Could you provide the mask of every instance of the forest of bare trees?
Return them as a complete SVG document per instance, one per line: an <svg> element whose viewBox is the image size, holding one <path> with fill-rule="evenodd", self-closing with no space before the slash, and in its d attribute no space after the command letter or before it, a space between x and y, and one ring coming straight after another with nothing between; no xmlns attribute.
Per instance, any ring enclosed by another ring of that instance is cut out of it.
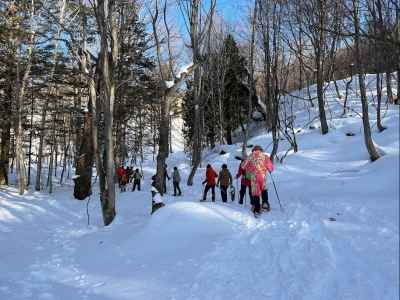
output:
<svg viewBox="0 0 400 300"><path fill-rule="evenodd" d="M318 108L321 137L329 131L328 105L325 100L326 83L358 77L365 145L373 162L381 156L372 139L364 78L367 73L376 74L377 82L376 109L378 130L383 131L381 108L385 103L397 103L400 86L400 4L398 0L301 0L295 1L249 0L245 25L239 35L218 12L218 0L32 0L0 1L0 174L0 185L8 185L11 172L15 172L20 194L30 187L53 192L53 177L61 184L68 178L73 178L75 185L74 196L82 201L91 195L95 178L99 186L104 224L109 225L115 217L115 168L126 163L140 165L146 159L154 159L157 165L157 177L160 188L164 172L164 166L170 152L170 121L175 101L182 101L182 108L176 111L185 121L184 136L192 168L187 184L192 186L194 174L201 163L203 150L219 143L233 144L235 134L241 133L245 149L251 123L257 122L273 134L272 159L283 159L277 155L280 140L287 140L294 151L298 151L294 121L293 101ZM287 95L316 84L317 93L314 100L309 94L295 99ZM346 110L347 91L343 96L337 88L337 97Z"/></svg>

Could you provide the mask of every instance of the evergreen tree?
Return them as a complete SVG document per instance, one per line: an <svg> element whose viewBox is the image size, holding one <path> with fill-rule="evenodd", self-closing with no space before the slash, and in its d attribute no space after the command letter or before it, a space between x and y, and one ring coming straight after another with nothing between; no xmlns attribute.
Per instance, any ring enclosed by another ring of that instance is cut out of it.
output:
<svg viewBox="0 0 400 300"><path fill-rule="evenodd" d="M246 61L244 57L240 55L239 50L233 36L229 34L224 41L223 53L226 65L224 69L226 70L224 76L225 80L223 88L224 88L223 108L224 124L226 137L226 141L228 144L232 144L232 132L241 125L242 126L248 112L248 96L249 90L245 84L248 78L248 73L246 67Z"/></svg>

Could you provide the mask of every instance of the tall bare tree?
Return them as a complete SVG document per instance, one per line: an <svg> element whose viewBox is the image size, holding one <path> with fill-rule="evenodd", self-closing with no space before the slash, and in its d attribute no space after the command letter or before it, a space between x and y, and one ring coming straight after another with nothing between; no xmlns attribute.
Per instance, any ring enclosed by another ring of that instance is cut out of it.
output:
<svg viewBox="0 0 400 300"><path fill-rule="evenodd" d="M192 153L192 168L188 178L187 184L190 186L193 185L193 178L201 161L202 145L202 132L203 102L200 96L201 94L201 76L202 68L200 66L202 62L201 53L201 45L205 38L205 36L209 31L207 30L208 26L212 26L216 4L216 0L210 0L209 8L204 20L202 20L202 0L179 0L179 6L185 19L187 29L189 33L190 42L190 46L192 54L193 65L195 66L193 77L194 103L194 129Z"/></svg>
<svg viewBox="0 0 400 300"><path fill-rule="evenodd" d="M368 101L366 93L366 89L365 85L363 67L361 59L360 40L360 31L361 33L360 24L360 5L359 0L352 0L352 7L350 8L352 16L354 29L354 38L355 50L356 66L359 73L358 76L359 81L360 93L362 105L362 111L364 134L364 139L366 147L370 156L371 161L374 161L380 158L380 156L376 149L372 139L370 125L368 110Z"/></svg>
<svg viewBox="0 0 400 300"><path fill-rule="evenodd" d="M34 22L35 10L35 1L32 0L28 7L29 21L30 27L27 40L25 42L22 40L22 36L17 33L13 39L16 51L16 83L14 95L15 99L17 113L15 115L14 127L15 135L16 168L18 180L19 192L22 195L26 189L27 183L25 162L25 155L23 147L24 129L23 130L24 110L24 100L26 88L28 81L32 65L32 56L34 49L36 32L34 28L35 26ZM26 62L25 69L22 68L22 58L25 46L26 48ZM17 20L15 24L16 28L16 32L22 28L17 16L14 16ZM20 9L24 9L23 4Z"/></svg>

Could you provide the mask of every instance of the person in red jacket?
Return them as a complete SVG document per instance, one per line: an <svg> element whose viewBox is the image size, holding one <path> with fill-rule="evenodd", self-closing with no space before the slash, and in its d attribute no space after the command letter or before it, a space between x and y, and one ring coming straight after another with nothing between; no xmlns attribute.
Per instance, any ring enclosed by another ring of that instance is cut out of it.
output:
<svg viewBox="0 0 400 300"><path fill-rule="evenodd" d="M123 184L122 180L125 175L126 178L126 171L123 166L119 166L116 170L116 172L118 179L119 188L122 190L122 186Z"/></svg>
<svg viewBox="0 0 400 300"><path fill-rule="evenodd" d="M249 197L251 200L251 191L250 187L251 183L249 178L246 178L246 173L244 168L243 167L244 161L243 158L240 164L236 175L236 179L240 178L241 176L241 184L240 193L239 204L243 205L243 199L245 195L246 191L247 188L248 190Z"/></svg>
<svg viewBox="0 0 400 300"><path fill-rule="evenodd" d="M212 202L215 202L215 191L216 179L218 176L218 175L214 170L210 164L208 164L206 170L206 178L202 183L202 184L206 183L205 190L204 188L203 199L200 201L206 201L208 191L209 191L210 188L212 192Z"/></svg>
<svg viewBox="0 0 400 300"><path fill-rule="evenodd" d="M118 183L120 184L123 174L124 176L125 170L123 167L124 166L119 166L118 168L117 166L116 173L118 179Z"/></svg>

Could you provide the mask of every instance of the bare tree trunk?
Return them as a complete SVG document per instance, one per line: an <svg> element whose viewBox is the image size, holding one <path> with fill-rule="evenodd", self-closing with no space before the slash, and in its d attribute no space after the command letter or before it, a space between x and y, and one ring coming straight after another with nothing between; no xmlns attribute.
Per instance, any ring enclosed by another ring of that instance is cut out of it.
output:
<svg viewBox="0 0 400 300"><path fill-rule="evenodd" d="M400 61L398 58L397 63L397 93L396 98L397 104L400 104ZM400 5L397 1L396 10L396 24L400 24ZM399 44L400 42L400 29L398 25L395 36L396 34L396 39ZM398 45L397 48L397 57L400 57L400 45Z"/></svg>
<svg viewBox="0 0 400 300"><path fill-rule="evenodd" d="M338 99L342 99L342 95L341 94L338 86L337 81L334 77L333 80L336 92Z"/></svg>
<svg viewBox="0 0 400 300"><path fill-rule="evenodd" d="M361 97L363 118L364 138L365 143L372 162L380 158L380 156L376 149L372 139L368 111L368 102L366 94L366 89L364 79L364 75L362 63L361 59L360 42L360 32L359 9L359 0L352 0L353 6L353 19L355 32L354 36L355 48L356 59L357 69L359 72L358 76L359 80L359 84Z"/></svg>
<svg viewBox="0 0 400 300"><path fill-rule="evenodd" d="M382 127L381 118L381 108L382 96L381 77L379 73L377 73L376 76L376 80L377 98L377 127L380 132L384 131L386 129L383 125Z"/></svg>
<svg viewBox="0 0 400 300"><path fill-rule="evenodd" d="M9 82L5 96L5 100L2 109L5 115L4 119L0 121L1 126L0 129L1 133L0 156L0 185L8 185L8 178L9 164L10 154L11 132L11 120L12 112L11 108L12 90L11 81Z"/></svg>
<svg viewBox="0 0 400 300"><path fill-rule="evenodd" d="M318 11L319 25L318 33L319 35L318 40L318 44L315 55L316 62L317 88L318 105L319 111L319 115L321 126L321 131L323 135L329 132L329 128L328 127L324 105L324 60L325 52L324 54L325 40L325 34L324 30L325 26L325 17L326 11L325 4L326 6L325 0L318 0L318 5L319 13Z"/></svg>
<svg viewBox="0 0 400 300"><path fill-rule="evenodd" d="M386 78L387 97L389 103L393 104L394 102L393 98L392 85L392 74L390 72L386 72L385 76Z"/></svg>
<svg viewBox="0 0 400 300"><path fill-rule="evenodd" d="M59 184L61 185L63 184L64 176L67 166L67 159L69 150L70 142L69 137L67 142L64 143L63 160L63 165L60 177Z"/></svg>
<svg viewBox="0 0 400 300"><path fill-rule="evenodd" d="M164 94L161 107L161 119L159 131L158 151L157 160L157 181L160 193L162 194L165 193L164 186L163 182L166 175L165 172L165 163L168 156L169 150L169 120L169 115L170 105L169 100Z"/></svg>
<svg viewBox="0 0 400 300"><path fill-rule="evenodd" d="M49 188L49 193L50 195L53 191L53 184L52 179L53 175L54 163L54 151L55 145L52 144L51 147L50 156L50 160L48 168L47 181L47 185Z"/></svg>
<svg viewBox="0 0 400 300"><path fill-rule="evenodd" d="M17 86L16 94L17 104L17 118L15 126L16 143L15 147L16 151L16 166L18 182L19 190L19 194L22 195L26 189L27 185L26 171L25 162L25 154L23 148L23 136L24 138L23 121L24 112L23 108L24 104L23 102L25 94L25 90L30 72L32 64L32 54L34 45L35 33L32 29L30 34L29 45L27 50L28 54L27 64L22 79L20 79L20 63L21 62L17 61L17 73L16 71L17 82L16 86ZM32 1L31 23L33 22L34 6L34 1ZM20 41L17 41L18 49L19 47Z"/></svg>
<svg viewBox="0 0 400 300"><path fill-rule="evenodd" d="M31 182L31 173L32 155L32 151L33 133L34 129L33 128L34 108L34 98L32 93L31 95L31 105L30 124L29 142L28 164L28 172L27 185L29 186Z"/></svg>
<svg viewBox="0 0 400 300"><path fill-rule="evenodd" d="M106 178L106 188L102 193L101 200L104 225L110 225L116 216L115 205L115 180L114 149L113 130L114 116L115 89L116 89L114 76L113 72L118 60L118 52L119 48L115 10L115 3L107 0L98 1L97 14L97 21L101 37L101 58L102 74L104 82L104 97L103 101L104 109L105 143L105 149L104 166ZM109 49L111 49L111 59L109 59Z"/></svg>
<svg viewBox="0 0 400 300"><path fill-rule="evenodd" d="M157 25L159 13L159 1L156 0L155 5L155 11L153 15L151 13L153 33L156 45L156 50L158 66L161 82L161 90L162 94L161 101L160 126L158 130L159 134L158 146L157 163L157 173L156 173L158 189L162 195L167 191L164 189L165 171L166 159L168 158L169 152L169 144L170 124L169 120L170 108L170 99L166 95L166 90L165 81L167 78L163 71L162 61L161 44L158 35L158 30ZM171 53L169 47L169 69L173 76L173 70ZM164 24L167 28L168 38L169 38L169 31L166 20L166 7L167 3L165 3L164 10ZM169 40L168 41L168 47L169 45Z"/></svg>
<svg viewBox="0 0 400 300"><path fill-rule="evenodd" d="M249 132L249 128L251 120L252 114L252 105L253 93L254 71L254 50L256 25L257 9L257 0L255 0L254 5L253 14L251 22L251 36L249 56L249 89L248 108L248 112L246 125L244 133L244 137L242 147L242 156L243 158L247 157L247 151L246 151Z"/></svg>
<svg viewBox="0 0 400 300"><path fill-rule="evenodd" d="M279 87L279 80L280 80L278 72L279 68L279 63L280 51L279 47L280 33L280 18L281 18L280 14L277 10L277 3L274 3L273 6L272 19L273 17L273 28L272 26L273 34L272 44L273 48L273 62L271 71L272 73L272 84L271 89L273 97L272 106L273 125L272 126L273 148L271 152L271 158L273 161L277 154L279 145L279 129L280 125L279 116L280 92Z"/></svg>
<svg viewBox="0 0 400 300"><path fill-rule="evenodd" d="M192 168L188 178L187 185L192 187L194 176L201 161L201 128L200 130L201 122L201 110L203 109L200 105L200 68L196 68L194 71L193 85L194 93L194 118L193 122L194 126L193 131L193 138L192 161ZM190 21L190 35L192 52L193 60L194 64L199 64L200 60L199 37L198 27L199 13L199 8L200 0L192 0L191 14Z"/></svg>
<svg viewBox="0 0 400 300"><path fill-rule="evenodd" d="M92 171L94 154L93 146L92 131L92 122L93 115L89 112L84 115L84 127L82 137L82 142L80 146L79 152L79 156L76 161L76 175L78 175L74 177L74 197L79 200L83 200L91 195L92 191L91 186Z"/></svg>
<svg viewBox="0 0 400 300"><path fill-rule="evenodd" d="M0 185L8 185L8 176L9 162L10 140L11 135L10 133L11 127L9 122L7 122L3 128L1 130L1 135L0 156Z"/></svg>

